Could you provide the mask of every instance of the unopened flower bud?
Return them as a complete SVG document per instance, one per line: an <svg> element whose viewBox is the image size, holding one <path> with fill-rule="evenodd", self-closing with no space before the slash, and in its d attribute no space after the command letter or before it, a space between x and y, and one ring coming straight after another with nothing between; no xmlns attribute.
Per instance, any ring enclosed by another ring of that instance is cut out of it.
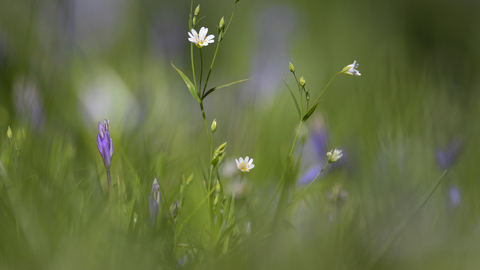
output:
<svg viewBox="0 0 480 270"><path fill-rule="evenodd" d="M222 29L225 27L224 17L222 17L219 24L219 28Z"/></svg>
<svg viewBox="0 0 480 270"><path fill-rule="evenodd" d="M216 186L215 184L216 191L217 193L220 192L220 188L221 188L220 184L217 180Z"/></svg>
<svg viewBox="0 0 480 270"><path fill-rule="evenodd" d="M215 152L215 155L219 155L223 153L226 147L227 143L226 141L225 143L224 143L217 148Z"/></svg>
<svg viewBox="0 0 480 270"><path fill-rule="evenodd" d="M155 178L152 185L152 189L151 194L149 197L149 204L150 216L152 224L154 226L155 222L161 203L161 194L159 188L160 187L157 179Z"/></svg>
<svg viewBox="0 0 480 270"><path fill-rule="evenodd" d="M8 127L7 132L7 137L11 140L13 138L13 134L11 129L9 125Z"/></svg>
<svg viewBox="0 0 480 270"><path fill-rule="evenodd" d="M309 91L307 89L306 91L306 100L309 101L310 97Z"/></svg>
<svg viewBox="0 0 480 270"><path fill-rule="evenodd" d="M301 86L305 86L305 82L306 84L304 77L301 77L299 81Z"/></svg>
<svg viewBox="0 0 480 270"><path fill-rule="evenodd" d="M186 184L188 186L190 186L193 181L193 176L195 175L191 174L189 178L187 179Z"/></svg>
<svg viewBox="0 0 480 270"><path fill-rule="evenodd" d="M195 10L194 12L194 16L198 16L198 15L200 11L200 5L198 5Z"/></svg>
<svg viewBox="0 0 480 270"><path fill-rule="evenodd" d="M211 125L211 130L213 134L215 132L217 128L217 124L216 119L214 119Z"/></svg>
<svg viewBox="0 0 480 270"><path fill-rule="evenodd" d="M111 160L113 153L113 144L109 134L109 126L110 120L105 119L102 124L100 121L98 124L98 133L99 133L97 137L97 146L100 153L104 162L104 165L108 171L111 165Z"/></svg>
<svg viewBox="0 0 480 270"><path fill-rule="evenodd" d="M175 202L175 203L170 206L170 211L173 218L173 219L177 219L176 218L178 211L178 201Z"/></svg>
<svg viewBox="0 0 480 270"><path fill-rule="evenodd" d="M212 165L216 165L218 163L219 159L222 155L223 154L226 147L227 142L226 142L221 145L215 150L214 155L211 162Z"/></svg>
<svg viewBox="0 0 480 270"><path fill-rule="evenodd" d="M290 61L289 64L289 69L293 74L295 71L295 70L294 66Z"/></svg>

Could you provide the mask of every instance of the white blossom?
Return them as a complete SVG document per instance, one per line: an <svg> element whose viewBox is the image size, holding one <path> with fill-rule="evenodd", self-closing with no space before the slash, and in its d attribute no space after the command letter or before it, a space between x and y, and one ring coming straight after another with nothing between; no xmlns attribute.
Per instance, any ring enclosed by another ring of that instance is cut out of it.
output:
<svg viewBox="0 0 480 270"><path fill-rule="evenodd" d="M354 62L351 64L346 66L342 71L345 74L357 76L361 76L360 72L357 70L356 69L359 65L355 59Z"/></svg>
<svg viewBox="0 0 480 270"><path fill-rule="evenodd" d="M249 172L250 169L254 168L253 159L251 159L247 156L245 159L245 161L241 156L237 161L237 159L235 160L237 165L237 168L243 172Z"/></svg>
<svg viewBox="0 0 480 270"><path fill-rule="evenodd" d="M209 43L213 43L214 41L214 35L208 35L207 37L208 29L209 28L201 27L200 31L198 33L195 29L191 29L191 30L192 31L188 32L189 37L188 40L193 43L198 47L201 48L208 45Z"/></svg>
<svg viewBox="0 0 480 270"><path fill-rule="evenodd" d="M330 163L334 163L340 160L343 154L341 152L343 151L335 149L327 153L328 158L329 156L329 161Z"/></svg>

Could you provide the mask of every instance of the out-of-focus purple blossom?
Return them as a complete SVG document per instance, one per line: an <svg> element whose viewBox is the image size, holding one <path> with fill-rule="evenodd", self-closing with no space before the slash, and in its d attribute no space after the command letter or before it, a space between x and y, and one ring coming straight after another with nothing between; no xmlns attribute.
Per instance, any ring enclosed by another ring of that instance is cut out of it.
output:
<svg viewBox="0 0 480 270"><path fill-rule="evenodd" d="M154 225L159 209L161 202L161 196L160 189L159 191L160 186L156 178L155 178L152 184L152 189L151 194L149 197L149 204L150 216L152 224L153 225Z"/></svg>
<svg viewBox="0 0 480 270"><path fill-rule="evenodd" d="M31 126L37 130L43 130L45 122L45 116L43 102L39 91L37 85L34 80L28 79L24 77L15 80L14 87L15 107L17 114L23 117L29 118Z"/></svg>
<svg viewBox="0 0 480 270"><path fill-rule="evenodd" d="M109 131L109 125L110 121L105 119L103 123L99 122L98 125L98 133L99 133L97 137L97 146L100 153L104 162L104 164L107 170L108 171L111 166L111 160L113 153L113 148L112 139L110 138Z"/></svg>
<svg viewBox="0 0 480 270"><path fill-rule="evenodd" d="M312 161L313 165L310 165L306 172L302 175L297 183L299 185L305 185L310 183L318 174L326 163L327 159L326 152L327 154L327 147L328 135L324 125L320 124L313 127L310 133L310 137L305 148L305 154L304 161Z"/></svg>
<svg viewBox="0 0 480 270"><path fill-rule="evenodd" d="M307 172L302 175L297 183L297 185L306 185L313 181L318 174L322 169L324 165L318 163L318 165L315 165L311 167L307 170ZM321 177L321 176L322 175L318 176Z"/></svg>
<svg viewBox="0 0 480 270"><path fill-rule="evenodd" d="M188 260L188 257L185 253L185 256L181 258L178 259L178 264L180 267L184 267Z"/></svg>
<svg viewBox="0 0 480 270"><path fill-rule="evenodd" d="M74 0L73 3L74 36L75 44L80 47L83 51L92 51L105 50L114 44L117 38L124 28L128 23L126 14L128 9L128 3L124 1L108 0Z"/></svg>
<svg viewBox="0 0 480 270"><path fill-rule="evenodd" d="M156 52L161 54L161 56L170 59L181 59L185 57L184 50L188 44L185 40L184 30L185 30L183 14L183 10L175 6L166 6L161 9L156 20L152 25L150 37L152 42L152 49Z"/></svg>
<svg viewBox="0 0 480 270"><path fill-rule="evenodd" d="M322 126L314 129L310 136L311 136L311 140L314 152L319 160L324 162L328 159L326 157L327 149L328 135L326 130L324 126Z"/></svg>
<svg viewBox="0 0 480 270"><path fill-rule="evenodd" d="M124 28L128 23L127 11L130 4L125 1L109 0L71 0L58 2L50 1L42 1L38 3L39 9L36 24L40 44L49 49L62 49L60 45L78 48L84 53L107 50L114 45L117 38Z"/></svg>
<svg viewBox="0 0 480 270"><path fill-rule="evenodd" d="M437 163L441 170L445 170L451 167L456 160L460 151L462 147L462 143L460 139L456 138L449 142L445 148L437 147L436 151L436 155Z"/></svg>
<svg viewBox="0 0 480 270"><path fill-rule="evenodd" d="M327 151L328 137L327 130L323 124L320 124L314 127L310 133L310 137L305 147L305 154L303 160L309 163L306 172L302 175L296 185L304 185L309 184L312 182L328 161ZM337 162L328 165L327 167L319 178L330 171L343 167L347 163L348 157L348 152L342 148L342 158Z"/></svg>
<svg viewBox="0 0 480 270"><path fill-rule="evenodd" d="M293 7L286 5L277 5L260 11L256 16L255 25L256 32L253 39L256 40L255 52L250 62L251 64L250 71L253 79L246 83L242 84L242 98L246 100L257 99L263 103L267 101L274 100L271 96L280 93L279 87L283 85L282 78L286 76L289 71L286 65L290 59L288 55L291 46L297 39L294 37L297 36L296 27L298 19L297 11Z"/></svg>
<svg viewBox="0 0 480 270"><path fill-rule="evenodd" d="M460 206L461 204L461 197L460 192L457 186L452 185L452 186L449 187L448 192L450 199L450 203L453 208L456 208Z"/></svg>

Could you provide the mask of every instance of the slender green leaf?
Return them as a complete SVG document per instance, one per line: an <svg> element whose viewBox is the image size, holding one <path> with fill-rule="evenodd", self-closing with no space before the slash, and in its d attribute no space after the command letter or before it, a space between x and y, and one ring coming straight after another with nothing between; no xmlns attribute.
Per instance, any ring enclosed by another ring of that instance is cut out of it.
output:
<svg viewBox="0 0 480 270"><path fill-rule="evenodd" d="M285 81L284 79L284 82L287 87L287 88L289 91L294 102L298 113L301 118L301 112L299 107L298 102L293 93Z"/></svg>
<svg viewBox="0 0 480 270"><path fill-rule="evenodd" d="M251 79L250 77L249 79L245 79L237 81L223 85L215 87L210 89L203 95L202 100L206 98L208 95L217 90L221 88L228 87L226 86L231 86L231 85L246 81Z"/></svg>
<svg viewBox="0 0 480 270"><path fill-rule="evenodd" d="M231 228L234 223L235 215L234 207L235 203L235 193L233 193L232 196L231 200L228 206L227 207L228 212L227 215L227 228ZM223 253L226 253L228 250L230 235L233 233L231 232L225 235L226 239L225 238L223 249Z"/></svg>
<svg viewBox="0 0 480 270"><path fill-rule="evenodd" d="M133 225L134 211L134 207L136 196L136 194L139 188L140 184L140 177L137 176L131 200L130 201L127 206L127 209L128 221L130 225Z"/></svg>
<svg viewBox="0 0 480 270"><path fill-rule="evenodd" d="M447 171L446 169L433 187L424 197L418 204L414 209L414 211L400 223L392 234L380 248L379 252L373 257L363 269L372 269L380 259L388 250L391 247L401 234L408 223L410 223L427 202L438 187L442 181Z"/></svg>
<svg viewBox="0 0 480 270"><path fill-rule="evenodd" d="M304 122L312 115L316 108L319 104L321 102L318 102L314 104L310 110L306 113L302 119L303 123Z"/></svg>
<svg viewBox="0 0 480 270"><path fill-rule="evenodd" d="M201 101L198 94L196 89L194 85L188 77L180 70L174 66L173 62L170 64L175 68L182 78L186 84L192 96L199 102L201 102Z"/></svg>

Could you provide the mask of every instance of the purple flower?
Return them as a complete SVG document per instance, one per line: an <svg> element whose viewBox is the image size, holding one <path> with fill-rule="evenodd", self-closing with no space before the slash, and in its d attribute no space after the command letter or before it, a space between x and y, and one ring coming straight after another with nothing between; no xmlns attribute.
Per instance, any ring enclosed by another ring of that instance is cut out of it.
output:
<svg viewBox="0 0 480 270"><path fill-rule="evenodd" d="M184 267L188 260L188 257L185 253L185 256L181 258L178 259L178 264L180 267Z"/></svg>
<svg viewBox="0 0 480 270"><path fill-rule="evenodd" d="M316 155L319 160L323 162L326 162L327 145L328 139L328 135L326 130L325 127L321 126L322 127L318 127L312 132L311 137L312 145Z"/></svg>
<svg viewBox="0 0 480 270"><path fill-rule="evenodd" d="M110 120L105 119L103 123L99 122L98 125L98 131L99 133L97 137L97 146L100 153L104 162L104 164L107 170L108 171L111 165L111 160L113 152L113 147L112 140L109 135L109 126Z"/></svg>
<svg viewBox="0 0 480 270"><path fill-rule="evenodd" d="M460 192L457 186L450 186L448 190L448 192L450 199L450 203L453 208L459 207L461 204L461 197Z"/></svg>
<svg viewBox="0 0 480 270"><path fill-rule="evenodd" d="M160 187L158 182L156 178L155 178L152 185L152 189L151 194L149 197L149 202L150 216L152 224L153 225L154 225L161 201L161 194L159 188Z"/></svg>
<svg viewBox="0 0 480 270"><path fill-rule="evenodd" d="M314 127L310 134L310 138L305 148L306 148L308 152L314 152L312 153L307 153L303 160L309 161L313 161L313 163L307 164L307 169L305 173L301 176L296 185L306 185L311 183L322 169L328 161L327 154L328 134L326 128L322 125ZM348 152L343 150L342 154L345 156L337 162L329 164L323 173L319 177L319 179L325 174L333 170L343 167L347 164L348 156Z"/></svg>
<svg viewBox="0 0 480 270"><path fill-rule="evenodd" d="M462 145L462 144L461 140L457 138L449 142L449 143L445 148L437 147L436 151L436 155L437 163L441 170L445 170L452 166L453 164L456 160L461 149Z"/></svg>
<svg viewBox="0 0 480 270"><path fill-rule="evenodd" d="M324 167L320 164L316 165L315 165L309 168L307 172L302 175L297 183L297 185L306 185L311 183L322 169Z"/></svg>

